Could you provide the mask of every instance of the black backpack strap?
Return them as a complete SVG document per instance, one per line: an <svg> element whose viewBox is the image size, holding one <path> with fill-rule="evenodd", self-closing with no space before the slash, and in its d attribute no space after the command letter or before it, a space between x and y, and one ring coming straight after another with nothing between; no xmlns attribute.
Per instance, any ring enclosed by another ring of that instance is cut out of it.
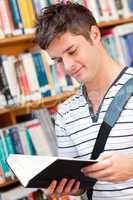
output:
<svg viewBox="0 0 133 200"><path fill-rule="evenodd" d="M133 78L131 78L125 83L117 93L116 95L109 106L109 107L105 115L104 119L102 123L96 140L91 157L91 159L97 159L99 156L104 150L105 145L109 134L112 128L118 119L124 107L128 101L129 99L133 94ZM93 187L92 188L92 189L88 190L87 193L88 200L92 200L92 199ZM96 179L93 183L93 186L95 185L96 181Z"/></svg>

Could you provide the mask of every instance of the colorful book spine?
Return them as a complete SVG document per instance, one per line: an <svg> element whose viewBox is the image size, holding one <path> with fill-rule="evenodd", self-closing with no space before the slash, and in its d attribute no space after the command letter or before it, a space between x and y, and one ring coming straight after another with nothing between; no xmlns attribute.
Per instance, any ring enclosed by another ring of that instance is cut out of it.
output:
<svg viewBox="0 0 133 200"><path fill-rule="evenodd" d="M9 127L9 132L11 136L13 144L15 151L16 154L24 154L24 153L21 142L18 131L18 128L16 127L11 127L10 129Z"/></svg>
<svg viewBox="0 0 133 200"><path fill-rule="evenodd" d="M37 153L34 145L29 132L27 128L25 127L24 129L27 142L27 145L29 150L29 154L32 155L36 155Z"/></svg>
<svg viewBox="0 0 133 200"><path fill-rule="evenodd" d="M50 69L52 77L54 83L55 89L57 95L61 94L62 91L60 86L59 83L57 73L55 64L51 61L50 65Z"/></svg>
<svg viewBox="0 0 133 200"><path fill-rule="evenodd" d="M4 94L7 104L7 105L11 105L15 103L14 102L13 97L9 88L9 87L6 75L4 71L3 65L3 61L1 56L0 59L0 86L2 94Z"/></svg>
<svg viewBox="0 0 133 200"><path fill-rule="evenodd" d="M36 72L35 67L35 66L32 55L30 54L32 53L23 53L25 54L21 54L20 57L22 61L24 68L27 79L31 94L30 97L31 95L31 100L39 100L41 97L41 93L40 95L39 88L40 88L39 85Z"/></svg>
<svg viewBox="0 0 133 200"><path fill-rule="evenodd" d="M2 135L0 133L0 159L2 168L2 172L3 176L5 176L6 177L9 172L9 169L6 163L6 157L7 159L6 150L3 143Z"/></svg>
<svg viewBox="0 0 133 200"><path fill-rule="evenodd" d="M51 96L50 86L49 88L49 86L46 72L45 72L42 58L40 52L36 52L32 54L34 62L37 75L38 81L40 86L40 90L43 97L50 96Z"/></svg>
<svg viewBox="0 0 133 200"><path fill-rule="evenodd" d="M8 129L4 129L3 132L5 140L5 144L7 148L8 154L9 155L10 154L14 154L15 152L15 150L13 144L12 138L10 134Z"/></svg>
<svg viewBox="0 0 133 200"><path fill-rule="evenodd" d="M30 90L30 89L27 78L24 68L21 57L19 56L18 56L15 62L15 68L17 76L17 77L19 84L20 87L22 100L29 100Z"/></svg>
<svg viewBox="0 0 133 200"><path fill-rule="evenodd" d="M6 1L1 0L0 3L0 16L1 20L2 28L3 31L6 36L11 36L12 34L12 25L10 19L9 21L9 17L7 13Z"/></svg>
<svg viewBox="0 0 133 200"><path fill-rule="evenodd" d="M23 27L22 20L20 14L20 12L18 6L17 0L10 0L9 3L10 8L13 21L15 29L15 35L23 34Z"/></svg>
<svg viewBox="0 0 133 200"><path fill-rule="evenodd" d="M133 67L133 49L132 45L133 37L133 33L129 33L131 34L128 34L124 36L123 36L126 42L127 50L128 54L130 59L129 60L128 65Z"/></svg>
<svg viewBox="0 0 133 200"><path fill-rule="evenodd" d="M27 1L23 0L18 0L18 5L20 12L20 13L22 20L23 25L25 34L33 33L34 32L33 25L29 11L29 9Z"/></svg>
<svg viewBox="0 0 133 200"><path fill-rule="evenodd" d="M27 5L29 14L30 16L31 23L31 27L34 27L35 25L35 20L36 22L35 15L35 14L32 1L30 0L26 0Z"/></svg>
<svg viewBox="0 0 133 200"><path fill-rule="evenodd" d="M48 82L51 90L51 95L56 95L55 86L53 81L51 72L49 63L49 59L50 59L46 51L41 51L41 53L43 61L45 71L47 75Z"/></svg>
<svg viewBox="0 0 133 200"><path fill-rule="evenodd" d="M16 73L14 63L14 57L12 56L4 56L2 57L3 61L3 66L5 74L6 74L7 80L9 87L9 88L14 99L15 100L20 94L20 92L18 82L16 77Z"/></svg>
<svg viewBox="0 0 133 200"><path fill-rule="evenodd" d="M131 13L132 15L133 13L133 4L132 0L127 0L128 6Z"/></svg>

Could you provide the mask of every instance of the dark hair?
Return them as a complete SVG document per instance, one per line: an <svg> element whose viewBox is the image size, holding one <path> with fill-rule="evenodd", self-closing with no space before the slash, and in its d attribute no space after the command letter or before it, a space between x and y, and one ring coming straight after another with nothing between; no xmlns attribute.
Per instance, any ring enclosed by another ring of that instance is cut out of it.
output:
<svg viewBox="0 0 133 200"><path fill-rule="evenodd" d="M92 25L96 25L96 21L92 14L90 10L80 4L68 2L66 4L62 3L58 3L50 6L43 9L41 15L37 17L36 28L36 32L35 37L37 42L42 49L47 49L51 41L57 36L61 35L66 32L68 31L74 34L79 35L83 35L86 39L90 39L90 35L89 32L91 28Z"/></svg>

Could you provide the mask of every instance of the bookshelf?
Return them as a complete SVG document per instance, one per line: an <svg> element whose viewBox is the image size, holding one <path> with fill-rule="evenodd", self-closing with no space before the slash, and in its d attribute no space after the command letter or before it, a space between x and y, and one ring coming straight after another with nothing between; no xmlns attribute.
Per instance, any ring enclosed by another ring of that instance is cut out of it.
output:
<svg viewBox="0 0 133 200"><path fill-rule="evenodd" d="M102 22L98 23L98 26L102 29L106 28L110 28L110 27L124 24L128 23L132 23L133 21L133 17L128 17L130 18L123 18L115 20L114 20L107 22Z"/></svg>
<svg viewBox="0 0 133 200"><path fill-rule="evenodd" d="M2 181L0 184L0 190L2 190L2 189L7 187L11 185L17 184L18 182L18 180L16 179L12 180L8 179L10 180Z"/></svg>
<svg viewBox="0 0 133 200"><path fill-rule="evenodd" d="M16 117L22 115L31 113L34 110L41 108L49 108L54 106L61 102L62 102L69 97L75 93L75 91L70 91L72 92L65 92L57 96L53 96L44 98L40 100L32 102L28 102L19 106L19 105L10 108L6 108L0 109L0 117L2 121L2 127L12 124L16 124Z"/></svg>
<svg viewBox="0 0 133 200"><path fill-rule="evenodd" d="M4 38L5 39L0 39L0 54L5 54L6 51L6 55L16 55L26 50L26 49L30 49L34 47L35 47L35 45L33 41L34 39L33 34L26 34L28 35L24 35Z"/></svg>
<svg viewBox="0 0 133 200"><path fill-rule="evenodd" d="M65 92L57 96L45 97L38 101L34 101L19 105L11 107L8 107L0 109L0 117L1 121L0 128L10 125L16 124L16 117L22 115L30 113L34 110L41 108L48 108L54 106L63 101L75 93L75 91L70 91L72 92ZM38 48L35 43L34 40L34 34L28 34L24 35L18 36L3 38L5 39L0 39L0 54L12 55L16 55L20 54L20 53L30 49L31 51L35 49L33 48ZM123 18L106 22L102 22L98 23L99 28L102 30L106 29L119 25L133 22L133 16L128 18ZM3 187L9 186L17 182L17 180L8 180L0 182L0 189L5 188Z"/></svg>

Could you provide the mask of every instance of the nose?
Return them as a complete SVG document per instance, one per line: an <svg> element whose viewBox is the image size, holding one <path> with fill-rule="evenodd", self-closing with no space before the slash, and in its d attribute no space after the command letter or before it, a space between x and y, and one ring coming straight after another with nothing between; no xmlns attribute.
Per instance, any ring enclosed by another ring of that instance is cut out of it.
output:
<svg viewBox="0 0 133 200"><path fill-rule="evenodd" d="M70 73L74 70L75 66L75 62L73 58L69 57L64 57L63 60L64 67L66 71L66 72Z"/></svg>

